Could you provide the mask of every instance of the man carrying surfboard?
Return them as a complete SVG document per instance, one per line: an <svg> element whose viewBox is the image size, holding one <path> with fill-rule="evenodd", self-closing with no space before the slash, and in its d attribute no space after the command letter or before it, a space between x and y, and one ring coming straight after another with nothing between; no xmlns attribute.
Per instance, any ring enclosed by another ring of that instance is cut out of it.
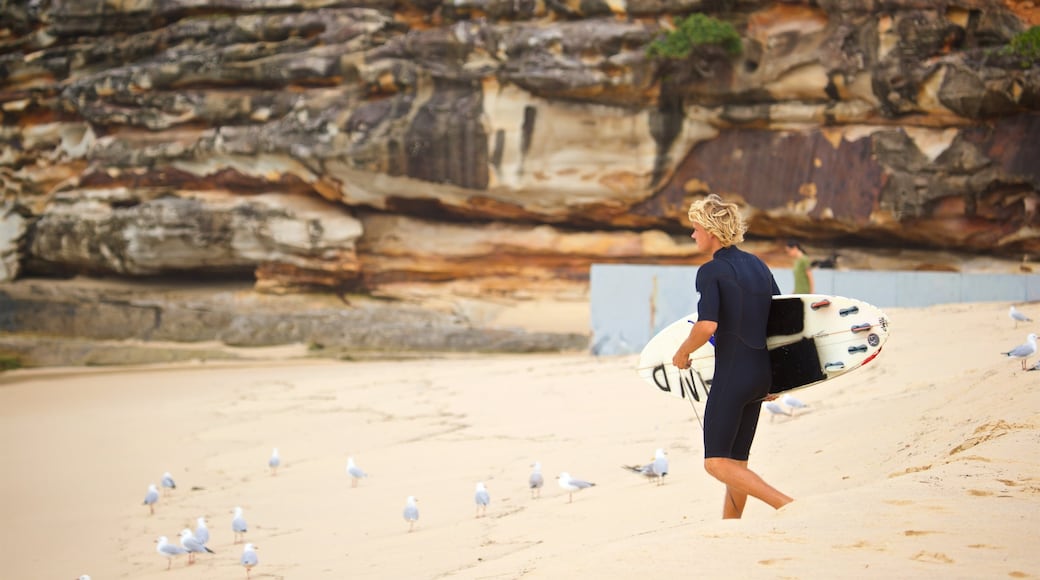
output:
<svg viewBox="0 0 1040 580"><path fill-rule="evenodd" d="M697 319L686 338L673 357L673 364L682 370L690 366L690 355L714 336L716 356L714 378L704 411L703 432L706 471L727 486L722 518L741 518L749 494L775 508L779 508L794 500L767 483L748 467L749 452L755 435L762 402L769 395L772 379L770 358L766 343L768 317L773 295L781 294L769 269L759 258L736 247L744 238L747 226L736 204L727 203L714 193L705 198L691 203L688 216L693 228L692 237L700 251L711 255L711 260L699 267L696 276L696 288L700 296Z"/></svg>

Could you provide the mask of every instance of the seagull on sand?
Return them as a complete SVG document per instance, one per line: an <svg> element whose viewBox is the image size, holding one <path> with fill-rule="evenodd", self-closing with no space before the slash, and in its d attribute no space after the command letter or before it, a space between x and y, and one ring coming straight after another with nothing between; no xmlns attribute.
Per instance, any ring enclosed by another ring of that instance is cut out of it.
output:
<svg viewBox="0 0 1040 580"><path fill-rule="evenodd" d="M663 447L655 450L655 456L653 461L644 465L623 466L623 468L642 475L652 482L656 481L657 485L663 485L664 477L668 474L669 462Z"/></svg>
<svg viewBox="0 0 1040 580"><path fill-rule="evenodd" d="M170 490L176 489L176 484L170 472L164 472L161 479L161 485L165 496Z"/></svg>
<svg viewBox="0 0 1040 580"><path fill-rule="evenodd" d="M181 547L187 551L188 555L188 565L195 563L195 554L200 553L208 553L213 554L214 552L208 548L193 535L192 531L188 528L184 528L180 534L180 541Z"/></svg>
<svg viewBox="0 0 1040 580"><path fill-rule="evenodd" d="M474 498L477 508L476 517L480 517L482 515L486 515L487 507L490 501L490 497L485 485L483 482L478 482L476 486Z"/></svg>
<svg viewBox="0 0 1040 580"><path fill-rule="evenodd" d="M568 503L571 503L573 499L573 493L596 485L597 484L580 479L572 478L568 472L561 472L557 478L558 480L558 485L563 489L567 491L569 496Z"/></svg>
<svg viewBox="0 0 1040 580"><path fill-rule="evenodd" d="M272 476L276 475L281 462L278 449L276 446L273 450L268 462L269 468L270 466Z"/></svg>
<svg viewBox="0 0 1040 580"><path fill-rule="evenodd" d="M193 536L201 543L204 545L209 542L209 531L204 517L198 517L196 523L196 529Z"/></svg>
<svg viewBox="0 0 1040 580"><path fill-rule="evenodd" d="M157 540L156 552L168 559L168 571L172 566L173 558L187 553L186 548L169 543L167 536L160 536Z"/></svg>
<svg viewBox="0 0 1040 580"><path fill-rule="evenodd" d="M771 401L765 403L765 407L770 414L770 421L772 422L775 416L779 415L790 416L791 414L784 410L780 405L775 402Z"/></svg>
<svg viewBox="0 0 1040 580"><path fill-rule="evenodd" d="M243 508L236 506L233 511L234 515L231 523L231 527L234 533L234 543L238 543L244 540L244 535L248 529L247 523L243 516Z"/></svg>
<svg viewBox="0 0 1040 580"><path fill-rule="evenodd" d="M150 510L150 514L154 514L154 506L157 502L159 498L159 493L157 488L155 484L150 484L146 493L143 503L143 505L148 505Z"/></svg>
<svg viewBox="0 0 1040 580"><path fill-rule="evenodd" d="M1032 319L1027 316L1015 308L1014 304L1009 307L1009 316L1014 322L1016 329L1019 322L1032 322Z"/></svg>
<svg viewBox="0 0 1040 580"><path fill-rule="evenodd" d="M1026 339L1026 343L1017 346L1010 350L1000 353L1005 355L1009 358L1021 358L1022 369L1026 370L1026 362L1027 358L1037 353L1037 335L1031 332Z"/></svg>
<svg viewBox="0 0 1040 580"><path fill-rule="evenodd" d="M416 503L418 499L414 496L408 496L406 499L406 505L403 511L403 517L409 524L409 532L413 531L415 523L419 517L418 509Z"/></svg>
<svg viewBox="0 0 1040 580"><path fill-rule="evenodd" d="M250 543L246 543L243 550L240 560L241 565L245 567L247 574L247 579L250 578L251 569L258 564L258 558L256 552L257 547Z"/></svg>
<svg viewBox="0 0 1040 580"><path fill-rule="evenodd" d="M539 497L541 489L544 484L544 479L541 470L541 465L539 461L532 464L532 471L529 477L529 481L528 482L532 498Z"/></svg>
<svg viewBox="0 0 1040 580"><path fill-rule="evenodd" d="M781 402L786 405L791 409L790 413L793 417L795 410L800 409L806 408L809 406L800 400L789 394L784 394L781 398Z"/></svg>
<svg viewBox="0 0 1040 580"><path fill-rule="evenodd" d="M357 466L353 457L348 457L348 461L346 469L347 474L351 477L351 487L357 487L358 483L361 478L367 477L367 473Z"/></svg>

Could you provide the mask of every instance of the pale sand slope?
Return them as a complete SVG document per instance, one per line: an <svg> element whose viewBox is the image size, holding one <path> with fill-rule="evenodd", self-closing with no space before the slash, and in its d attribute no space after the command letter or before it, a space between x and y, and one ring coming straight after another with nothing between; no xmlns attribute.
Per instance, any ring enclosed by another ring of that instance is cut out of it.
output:
<svg viewBox="0 0 1040 580"><path fill-rule="evenodd" d="M699 428L687 403L654 391L634 375L635 357L597 359L583 354L459 358L401 362L279 362L241 366L190 365L122 370L17 371L0 375L0 534L0 576L13 579L64 578L244 578L229 526L233 506L241 505L251 526L247 539L260 547L254 578L531 578L733 577L782 578L861 577L993 578L1040 577L1036 538L1040 516L1040 372L1027 372L998 353L1022 342L1030 327L1013 328L1004 302L890 311L894 335L877 361L838 380L799 393L813 408L792 419L762 420L751 463L764 477L798 500L778 513L752 500L742 521L719 521L722 487L702 471ZM168 573L152 542L160 535L172 537L202 514L208 517L216 553L189 567L181 558ZM665 485L657 488L619 466L650 461L655 447L667 448L673 467ZM153 517L142 503L147 486L169 470L180 487L160 502ZM552 477L564 470L599 484L568 501ZM532 500L526 487L530 463L541 460L548 480L542 498ZM477 481L486 481L492 499L488 516L476 519L472 492ZM411 534L400 515L407 495L417 495L422 518ZM348 454L372 475L353 490L344 471ZM265 466L272 447L280 448L284 468L272 477ZM1019 305L1039 320L1040 306Z"/></svg>

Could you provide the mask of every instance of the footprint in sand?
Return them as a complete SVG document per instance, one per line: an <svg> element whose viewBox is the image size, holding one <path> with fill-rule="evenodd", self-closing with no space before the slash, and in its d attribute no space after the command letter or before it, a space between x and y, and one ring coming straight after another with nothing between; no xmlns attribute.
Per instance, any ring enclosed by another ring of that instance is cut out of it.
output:
<svg viewBox="0 0 1040 580"><path fill-rule="evenodd" d="M766 566L777 564L782 562L795 560L792 558L786 557L784 558L776 558L763 560L759 560L757 564L768 565Z"/></svg>
<svg viewBox="0 0 1040 580"><path fill-rule="evenodd" d="M848 549L857 550L868 549L880 552L885 552L886 548L882 546L876 545L866 540L860 540L852 544L842 545L835 545L834 548L839 549Z"/></svg>
<svg viewBox="0 0 1040 580"><path fill-rule="evenodd" d="M940 563L953 564L955 561L944 554L937 552L931 552L921 551L911 557L912 560L924 562Z"/></svg>

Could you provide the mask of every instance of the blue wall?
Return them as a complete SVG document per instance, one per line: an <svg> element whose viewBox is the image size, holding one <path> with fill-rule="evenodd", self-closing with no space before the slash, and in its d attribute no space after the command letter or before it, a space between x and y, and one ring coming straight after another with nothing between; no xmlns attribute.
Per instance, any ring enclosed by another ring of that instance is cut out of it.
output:
<svg viewBox="0 0 1040 580"><path fill-rule="evenodd" d="M696 310L697 295L694 286L697 268L693 266L673 266L596 264L590 270L590 299L593 355L637 354L651 337L670 323ZM1040 300L1040 275L992 274L967 274L943 272L856 271L813 269L816 293L843 296L859 299L879 307L922 307L945 303L998 301L1021 302ZM782 293L790 293L793 288L793 275L789 269L774 269L773 273Z"/></svg>

